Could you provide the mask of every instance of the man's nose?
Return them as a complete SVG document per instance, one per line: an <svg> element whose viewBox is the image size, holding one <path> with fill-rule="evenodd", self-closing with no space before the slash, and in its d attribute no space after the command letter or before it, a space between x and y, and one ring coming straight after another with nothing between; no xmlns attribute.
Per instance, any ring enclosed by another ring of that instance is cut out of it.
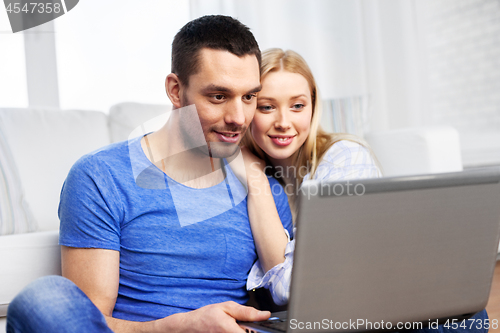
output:
<svg viewBox="0 0 500 333"><path fill-rule="evenodd" d="M227 104L227 107L225 111L225 117L224 119L227 125L228 124L239 126L243 126L245 123L245 117L243 101L242 101L235 100L230 103Z"/></svg>

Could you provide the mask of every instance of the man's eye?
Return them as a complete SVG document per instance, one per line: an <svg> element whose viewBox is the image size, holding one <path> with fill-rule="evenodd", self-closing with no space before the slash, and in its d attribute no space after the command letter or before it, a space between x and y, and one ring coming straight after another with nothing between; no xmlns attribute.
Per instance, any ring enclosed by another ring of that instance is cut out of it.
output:
<svg viewBox="0 0 500 333"><path fill-rule="evenodd" d="M249 101L253 100L256 96L256 94L248 94L243 97L243 98L245 101Z"/></svg>
<svg viewBox="0 0 500 333"><path fill-rule="evenodd" d="M212 98L217 101L223 101L225 97L224 95L220 94L214 94L216 95L212 95Z"/></svg>

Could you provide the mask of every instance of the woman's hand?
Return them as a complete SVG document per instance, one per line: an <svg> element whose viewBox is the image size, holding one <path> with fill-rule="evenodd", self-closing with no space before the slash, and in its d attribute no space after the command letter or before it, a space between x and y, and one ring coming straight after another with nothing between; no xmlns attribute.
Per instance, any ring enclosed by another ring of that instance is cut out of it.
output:
<svg viewBox="0 0 500 333"><path fill-rule="evenodd" d="M257 157L249 151L245 146L241 148L246 178L241 176L241 166L239 171L232 170L241 181L241 177L246 181L242 184L247 184L248 194L247 206L251 229L252 231L261 266L266 272L274 266L283 262L285 258L284 255L286 245L288 241L275 204L268 179L264 171L266 167L265 162Z"/></svg>
<svg viewBox="0 0 500 333"><path fill-rule="evenodd" d="M247 169L252 168L252 164L254 169L260 169L263 173L265 169L265 165L264 161L252 153L247 147L243 146L242 148L241 146L241 150L245 164L245 165Z"/></svg>
<svg viewBox="0 0 500 333"><path fill-rule="evenodd" d="M240 156L236 157L237 158L230 163L234 174L246 188L248 192L254 194L261 193L268 185L267 177L264 172L265 168L265 162L256 156L246 147L241 147L241 152L242 162Z"/></svg>

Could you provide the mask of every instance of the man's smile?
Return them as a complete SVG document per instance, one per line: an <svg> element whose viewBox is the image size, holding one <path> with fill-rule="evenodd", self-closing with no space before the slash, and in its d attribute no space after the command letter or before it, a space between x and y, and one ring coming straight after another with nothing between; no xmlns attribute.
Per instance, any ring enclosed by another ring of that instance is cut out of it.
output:
<svg viewBox="0 0 500 333"><path fill-rule="evenodd" d="M241 136L241 132L230 132L214 131L220 141L231 143L237 143L239 140Z"/></svg>

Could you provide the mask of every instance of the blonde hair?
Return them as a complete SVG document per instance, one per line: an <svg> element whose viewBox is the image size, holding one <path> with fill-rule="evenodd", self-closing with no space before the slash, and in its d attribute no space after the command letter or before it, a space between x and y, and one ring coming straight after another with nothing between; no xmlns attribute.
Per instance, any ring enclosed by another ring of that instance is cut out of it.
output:
<svg viewBox="0 0 500 333"><path fill-rule="evenodd" d="M261 74L261 79L271 72L276 72L281 70L302 75L307 81L310 88L313 108L310 131L306 140L300 148L294 163L295 170L299 170L296 177L296 186L300 185L305 175L299 172L304 169L310 172L310 178L312 179L317 169L318 165L326 151L335 143L342 140L347 140L355 142L369 149L368 144L362 139L354 135L345 133L328 133L323 130L319 123L321 119L322 110L321 101L316 83L312 73L309 67L303 58L297 53L290 50L284 51L278 48L274 48L266 50L262 53ZM266 155L256 143L249 130L243 139L242 143L252 151L257 156L266 161L266 164L272 166ZM276 170L271 168L271 174L276 177Z"/></svg>

